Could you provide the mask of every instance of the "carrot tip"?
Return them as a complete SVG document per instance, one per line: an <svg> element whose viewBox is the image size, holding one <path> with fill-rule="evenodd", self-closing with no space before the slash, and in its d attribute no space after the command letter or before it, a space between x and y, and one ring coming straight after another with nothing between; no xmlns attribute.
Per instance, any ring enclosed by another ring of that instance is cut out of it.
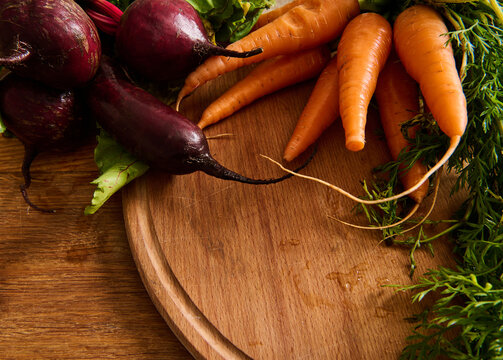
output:
<svg viewBox="0 0 503 360"><path fill-rule="evenodd" d="M392 224L390 224L382 226L364 226L346 222L333 216L329 215L328 217L338 222L348 226L364 230L382 230L395 227L409 220L416 212L419 208L420 204L416 202L414 206L411 210L404 218Z"/></svg>
<svg viewBox="0 0 503 360"><path fill-rule="evenodd" d="M363 149L365 144L361 139L359 136L348 136L346 140L346 147L348 150L355 151L359 151Z"/></svg>

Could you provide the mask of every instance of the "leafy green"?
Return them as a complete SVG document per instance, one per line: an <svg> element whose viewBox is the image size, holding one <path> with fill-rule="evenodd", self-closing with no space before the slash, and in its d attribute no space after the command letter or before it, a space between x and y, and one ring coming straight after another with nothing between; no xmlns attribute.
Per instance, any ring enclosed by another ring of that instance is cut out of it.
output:
<svg viewBox="0 0 503 360"><path fill-rule="evenodd" d="M215 40L220 43L227 43L236 41L246 35L251 29L257 20L262 11L269 8L274 5L275 0L254 0L250 1L236 0L187 0L198 12L202 18L209 23L215 35Z"/></svg>
<svg viewBox="0 0 503 360"><path fill-rule="evenodd" d="M149 167L124 150L121 146L104 131L100 129L100 134L98 138L98 144L95 150L95 161L99 169L101 175L91 183L97 185L90 205L86 207L85 214L93 214L116 192L134 179L142 175L147 171Z"/></svg>

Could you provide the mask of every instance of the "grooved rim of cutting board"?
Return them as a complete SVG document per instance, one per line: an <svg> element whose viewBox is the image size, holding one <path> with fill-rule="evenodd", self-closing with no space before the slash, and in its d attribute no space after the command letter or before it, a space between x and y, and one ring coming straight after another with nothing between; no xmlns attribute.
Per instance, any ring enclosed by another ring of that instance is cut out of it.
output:
<svg viewBox="0 0 503 360"><path fill-rule="evenodd" d="M134 187L130 186L123 189L123 195L127 200L123 202L125 224L132 253L144 284L159 284L160 286L146 286L149 295L163 317L175 334L189 351L197 358L205 358L201 353L202 348L224 359L251 359L247 355L228 340L205 316L194 303L178 281L166 259L161 245L155 231L152 227L153 223L150 214L148 202L140 200L146 198L148 185L143 179L138 179ZM140 257L149 261L139 261ZM136 211L141 207L145 211Z"/></svg>

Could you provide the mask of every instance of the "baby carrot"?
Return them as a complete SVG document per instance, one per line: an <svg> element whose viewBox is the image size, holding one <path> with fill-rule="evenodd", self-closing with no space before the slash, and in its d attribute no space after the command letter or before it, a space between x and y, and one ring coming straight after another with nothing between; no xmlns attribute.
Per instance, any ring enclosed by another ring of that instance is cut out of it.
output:
<svg viewBox="0 0 503 360"><path fill-rule="evenodd" d="M377 13L364 13L352 19L344 30L337 49L337 61L339 76L339 99L340 113L346 136L346 147L353 152L363 149L365 142L365 129L368 106L375 90L379 73L384 66L392 46L392 28L386 19Z"/></svg>
<svg viewBox="0 0 503 360"><path fill-rule="evenodd" d="M211 125L230 115L259 98L291 85L307 80L316 76L323 70L323 68L330 59L330 51L326 45L298 53L287 55L281 55L265 61L257 66L246 76L241 80L235 84L216 100L207 107L203 113L198 125L201 128Z"/></svg>
<svg viewBox="0 0 503 360"><path fill-rule="evenodd" d="M176 106L177 110L182 99L203 84L223 74L243 66L258 62L279 55L284 55L315 47L331 41L341 34L348 22L360 12L358 0L304 0L276 19L228 46L232 50L262 48L262 53L246 59L241 59L218 56L209 58L188 76L183 87L179 93Z"/></svg>
<svg viewBox="0 0 503 360"><path fill-rule="evenodd" d="M325 129L327 129L339 116L338 76L337 65L337 58L333 57L321 73L309 98L302 112L292 135L285 148L283 158L287 161L291 161L303 152L319 138Z"/></svg>
<svg viewBox="0 0 503 360"><path fill-rule="evenodd" d="M378 104L381 123L385 134L387 144L393 159L397 160L400 153L410 145L408 141L403 135L401 129L401 125L405 122L413 118L419 111L419 96L418 85L407 73L394 52L392 52L387 62L379 76L375 92L375 96ZM413 186L426 174L427 170L423 163L417 161L410 168L401 170L400 179L405 189L408 189ZM426 181L420 188L409 195L416 203L421 203L428 191L429 181ZM409 137L413 138L417 128L409 128Z"/></svg>

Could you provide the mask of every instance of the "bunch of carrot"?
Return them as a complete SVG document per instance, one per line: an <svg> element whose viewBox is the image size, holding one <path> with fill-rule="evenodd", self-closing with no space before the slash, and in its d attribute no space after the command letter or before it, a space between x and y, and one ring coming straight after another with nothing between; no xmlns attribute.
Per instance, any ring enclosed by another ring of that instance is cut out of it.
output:
<svg viewBox="0 0 503 360"><path fill-rule="evenodd" d="M401 133L401 124L416 115L418 108L419 88L428 108L442 130L451 140L450 146L442 158L429 170L418 162L400 177L406 191L392 197L375 200L363 200L319 179L299 174L294 174L323 183L361 203L372 204L393 200L409 194L418 205L426 195L429 177L445 163L456 149L467 123L466 102L448 36L448 30L439 14L433 8L423 5L415 5L403 11L392 25L383 17L375 13L360 13L357 0L295 0L280 8L263 14L252 33L228 47L240 51L261 47L264 51L260 55L244 59L213 57L209 59L188 76L177 100L177 108L182 99L203 84L223 74L252 63L268 59L205 110L198 125L202 128L223 119L258 98L291 84L318 76L316 84L284 152L284 160L291 161L314 143L328 126L340 117L345 131L346 147L353 152L364 148L367 110L374 93L380 110L381 121L392 156L396 159L399 153L410 145ZM326 45L340 37L335 54L331 59L327 54Z"/></svg>

